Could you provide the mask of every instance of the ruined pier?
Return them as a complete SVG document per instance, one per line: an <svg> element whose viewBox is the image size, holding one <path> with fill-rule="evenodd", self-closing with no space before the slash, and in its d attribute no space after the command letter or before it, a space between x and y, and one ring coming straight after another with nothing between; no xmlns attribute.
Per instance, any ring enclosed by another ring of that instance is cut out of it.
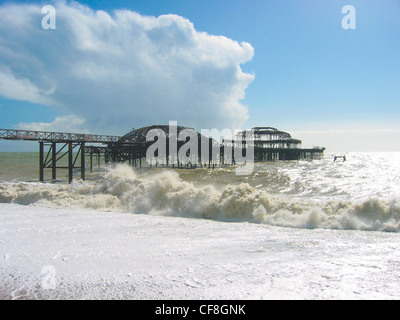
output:
<svg viewBox="0 0 400 320"><path fill-rule="evenodd" d="M94 160L99 167L103 158L106 164L111 162L116 163L128 162L131 166L140 167L145 164L150 166L180 168L213 167L224 165L235 165L242 155L251 153L251 161L258 162L268 161L311 160L321 158L324 152L325 148L302 149L300 140L292 138L290 134L271 127L257 127L250 130L241 131L233 137L219 141L201 134L190 128L179 126L156 125L132 130L124 136L52 132L9 129L0 129L0 139L11 140L39 141L39 181L45 181L45 169L51 169L51 180L57 180L57 169L68 169L68 183L73 182L74 172L80 170L80 178L85 181L87 164L93 170ZM183 133L187 134L184 139L177 139ZM89 163L85 164L88 156ZM186 147L190 141L190 148ZM151 147L153 152L148 153ZM162 140L163 144L157 146Z"/></svg>

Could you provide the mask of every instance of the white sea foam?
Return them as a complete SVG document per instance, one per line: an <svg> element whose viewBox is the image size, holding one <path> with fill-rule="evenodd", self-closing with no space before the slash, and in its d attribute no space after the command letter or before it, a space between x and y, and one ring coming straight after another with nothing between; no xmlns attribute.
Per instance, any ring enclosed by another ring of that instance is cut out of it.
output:
<svg viewBox="0 0 400 320"><path fill-rule="evenodd" d="M218 184L206 179L190 181L184 177L187 172L180 176L180 172L167 169L140 171L135 170L126 165L118 165L109 168L95 180L88 182L78 181L70 185L44 183L1 183L0 188L0 202L32 205L87 208L111 211L196 218L213 220L250 222L289 227L392 231L396 232L400 230L400 203L396 197L381 199L372 196L363 199L323 197L326 195L326 186L311 185L312 190L318 190L321 197L306 197L301 195L308 186L295 186L300 190L293 196L293 190L286 192L271 192L268 187L252 186L249 182L233 181L228 184ZM276 172L270 181L282 180L281 187L292 183ZM219 171L214 173L225 178L233 174ZM336 194L337 189L332 185L331 193ZM254 182L260 182L258 178Z"/></svg>
<svg viewBox="0 0 400 320"><path fill-rule="evenodd" d="M399 233L349 231L343 230L284 228L252 223L228 223L202 219L175 218L149 215L136 215L125 213L114 213L92 210L0 204L0 264L0 299L224 299L396 299L400 297L398 272L400 257Z"/></svg>
<svg viewBox="0 0 400 320"><path fill-rule="evenodd" d="M400 297L398 272L400 258L399 205L399 154L375 155L352 154L345 163L333 163L332 159L310 162L286 162L258 164L253 175L239 177L234 174L234 168L184 170L148 169L135 170L123 165L108 168L86 180L72 183L0 182L0 279L0 299L286 299L396 299ZM369 233L355 230L378 230Z"/></svg>

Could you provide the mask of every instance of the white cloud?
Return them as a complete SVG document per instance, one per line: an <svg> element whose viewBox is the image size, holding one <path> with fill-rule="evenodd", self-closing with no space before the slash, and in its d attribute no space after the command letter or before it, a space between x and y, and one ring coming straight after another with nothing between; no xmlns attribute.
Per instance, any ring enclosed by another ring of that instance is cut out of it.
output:
<svg viewBox="0 0 400 320"><path fill-rule="evenodd" d="M13 127L16 129L30 130L37 131L63 132L80 133L88 133L86 126L85 120L74 115L68 115L64 116L56 117L55 120L49 123L40 122L36 122L28 123L20 122Z"/></svg>
<svg viewBox="0 0 400 320"><path fill-rule="evenodd" d="M57 27L54 31L41 29L41 7L33 5L0 5L0 96L54 106L85 121L89 129L104 133L122 134L133 127L165 123L171 120L177 120L178 124L201 128L229 128L240 127L247 118L247 108L242 103L247 86L253 81L254 76L243 72L240 65L251 60L254 53L250 44L237 42L222 36L215 36L197 31L189 20L176 15L164 15L159 17L145 16L126 10L115 11L111 15L103 11L94 11L75 2L55 2Z"/></svg>
<svg viewBox="0 0 400 320"><path fill-rule="evenodd" d="M27 101L40 104L51 105L56 105L56 102L52 100L50 96L52 92L52 90L45 91L38 88L34 85L26 78L17 79L8 68L2 68L0 71L0 95L10 99L18 100Z"/></svg>

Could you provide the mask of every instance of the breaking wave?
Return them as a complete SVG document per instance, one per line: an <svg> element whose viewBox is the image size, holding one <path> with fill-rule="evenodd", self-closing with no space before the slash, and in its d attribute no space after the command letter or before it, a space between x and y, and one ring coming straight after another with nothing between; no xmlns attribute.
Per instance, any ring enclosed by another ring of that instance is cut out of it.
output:
<svg viewBox="0 0 400 320"><path fill-rule="evenodd" d="M284 227L387 231L396 232L400 231L400 203L398 199L388 200L370 199L354 201L348 200L327 200L304 198L295 198L286 194L273 194L262 188L253 187L248 183L218 185L207 181L197 182L183 180L177 171L164 169L143 171L136 171L125 165L118 165L108 169L96 180L88 182L76 181L72 185L28 182L13 183L9 182L0 183L0 202L27 205L53 206L62 208L71 207L144 214L185 217L223 221L260 223Z"/></svg>

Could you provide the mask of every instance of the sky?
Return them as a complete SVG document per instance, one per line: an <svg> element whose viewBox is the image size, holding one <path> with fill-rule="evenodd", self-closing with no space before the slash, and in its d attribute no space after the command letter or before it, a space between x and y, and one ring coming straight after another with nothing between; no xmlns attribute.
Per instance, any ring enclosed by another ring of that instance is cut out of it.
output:
<svg viewBox="0 0 400 320"><path fill-rule="evenodd" d="M181 125L198 129L246 129L258 126L271 126L290 133L294 138L301 139L304 147L323 146L332 152L369 151L400 151L400 4L399 0L209 0L49 1L0 1L0 128L77 132L122 135L134 128L177 121ZM0 151L37 150L37 144L0 141ZM54 17L42 8L51 4L55 9ZM353 6L354 15L342 10L347 4Z"/></svg>

